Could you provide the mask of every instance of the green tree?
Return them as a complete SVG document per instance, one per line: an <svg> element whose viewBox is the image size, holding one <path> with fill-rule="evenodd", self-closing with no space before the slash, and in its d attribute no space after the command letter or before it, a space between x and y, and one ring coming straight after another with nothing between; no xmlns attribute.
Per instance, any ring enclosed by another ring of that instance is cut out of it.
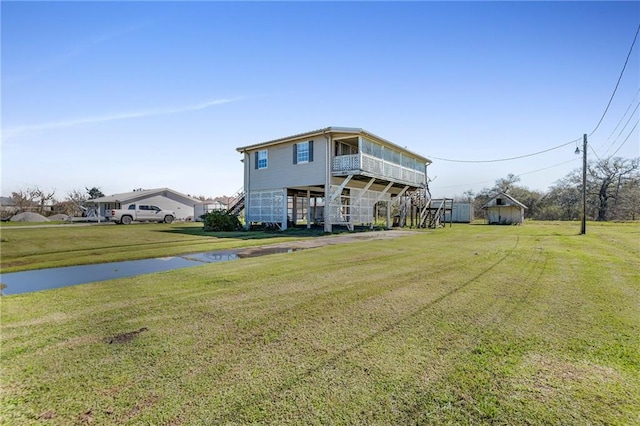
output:
<svg viewBox="0 0 640 426"><path fill-rule="evenodd" d="M99 187L94 187L90 188L86 187L85 188L89 197L88 199L94 199L98 198L103 197L105 196Z"/></svg>
<svg viewBox="0 0 640 426"><path fill-rule="evenodd" d="M222 232L237 231L242 229L242 225L237 216L225 211L211 211L199 217L203 220L203 230L210 232Z"/></svg>
<svg viewBox="0 0 640 426"><path fill-rule="evenodd" d="M540 219L547 220L576 220L580 218L580 212L581 194L580 187L581 181L577 181L577 176L569 175L555 182L546 195L545 199L546 203L541 215Z"/></svg>

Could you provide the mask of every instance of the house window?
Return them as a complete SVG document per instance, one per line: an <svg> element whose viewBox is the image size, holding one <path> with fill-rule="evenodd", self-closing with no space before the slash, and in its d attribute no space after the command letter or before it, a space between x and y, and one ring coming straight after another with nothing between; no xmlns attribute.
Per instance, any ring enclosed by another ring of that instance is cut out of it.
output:
<svg viewBox="0 0 640 426"><path fill-rule="evenodd" d="M258 169L266 169L268 166L268 151L266 150L261 150L256 152L255 157L255 168Z"/></svg>
<svg viewBox="0 0 640 426"><path fill-rule="evenodd" d="M293 164L313 162L313 141L304 142L293 144Z"/></svg>
<svg viewBox="0 0 640 426"><path fill-rule="evenodd" d="M496 201L496 205L501 206L499 205L504 205L504 200L500 198L497 198Z"/></svg>

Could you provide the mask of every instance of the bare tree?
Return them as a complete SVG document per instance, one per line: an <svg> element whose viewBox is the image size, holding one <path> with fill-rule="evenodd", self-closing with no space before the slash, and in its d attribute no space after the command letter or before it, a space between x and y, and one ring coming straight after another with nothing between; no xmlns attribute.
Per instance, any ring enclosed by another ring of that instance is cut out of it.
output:
<svg viewBox="0 0 640 426"><path fill-rule="evenodd" d="M74 189L67 193L66 199L67 205L65 211L66 214L73 216L82 216L82 207L87 200L87 193L78 189Z"/></svg>
<svg viewBox="0 0 640 426"><path fill-rule="evenodd" d="M18 213L32 210L35 204L30 189L20 189L11 193L11 197L14 201Z"/></svg>
<svg viewBox="0 0 640 426"><path fill-rule="evenodd" d="M629 179L626 183L622 183L616 190L616 195L613 212L611 214L611 218L614 220L636 220L640 219L640 178L636 178L634 179Z"/></svg>
<svg viewBox="0 0 640 426"><path fill-rule="evenodd" d="M55 189L49 192L43 190L37 186L15 191L11 194L17 208L18 212L33 211L37 212L41 214L45 214L46 206L50 206L56 202L55 197Z"/></svg>
<svg viewBox="0 0 640 426"><path fill-rule="evenodd" d="M592 189L597 195L597 215L596 220L601 221L608 220L610 215L610 208L614 206L620 195L620 189L628 183L638 178L638 170L640 166L640 157L632 159L626 159L618 157L599 160L594 164L588 165L588 173L591 180Z"/></svg>
<svg viewBox="0 0 640 426"><path fill-rule="evenodd" d="M45 208L48 205L54 204L56 202L55 197L55 190L47 192L36 186L31 193L34 200L38 206L38 212L43 215L46 213Z"/></svg>

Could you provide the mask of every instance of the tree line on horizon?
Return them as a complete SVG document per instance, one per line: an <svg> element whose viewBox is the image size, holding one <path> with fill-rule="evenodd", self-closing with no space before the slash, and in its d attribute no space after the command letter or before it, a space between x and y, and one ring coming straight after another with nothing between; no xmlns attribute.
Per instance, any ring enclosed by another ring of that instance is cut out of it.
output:
<svg viewBox="0 0 640 426"><path fill-rule="evenodd" d="M640 219L640 157L629 159L614 157L587 162L586 213L587 220L602 221L631 221ZM582 204L582 166L558 180L546 191L532 190L517 183L521 180L517 175L511 174L496 181L493 187L483 189L476 193L467 190L462 196L453 197L456 202L472 202L476 218L483 218L482 207L497 193L506 193L526 205L525 218L536 220L581 220Z"/></svg>
<svg viewBox="0 0 640 426"><path fill-rule="evenodd" d="M586 204L587 220L604 221L617 221L640 220L640 157L629 159L615 157L588 162L587 167ZM532 190L517 183L521 180L517 175L511 174L497 180L493 187L484 188L476 193L470 190L453 199L457 202L472 202L476 218L483 218L482 208L496 193L506 193L526 205L525 218L537 220L577 220L581 219L582 191L582 167L575 169L557 181L546 191ZM100 188L94 187L70 191L62 202L55 198L55 191L44 191L37 186L12 192L11 199L15 209L10 215L26 211L36 212L45 215L61 213L73 216L82 214L81 207L86 201L104 196ZM10 213L2 211L3 217ZM198 199L206 199L199 195Z"/></svg>

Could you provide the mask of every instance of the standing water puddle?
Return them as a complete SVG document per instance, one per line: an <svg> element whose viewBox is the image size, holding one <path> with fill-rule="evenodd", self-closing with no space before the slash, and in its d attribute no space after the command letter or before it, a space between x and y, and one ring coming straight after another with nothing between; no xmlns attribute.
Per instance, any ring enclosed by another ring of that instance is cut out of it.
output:
<svg viewBox="0 0 640 426"><path fill-rule="evenodd" d="M257 248L187 254L180 256L86 265L35 270L11 273L0 274L0 282L6 286L2 291L3 295L18 294L88 283L172 270L201 265L207 263L225 262L250 257L255 257L279 253L290 253L301 249L273 247Z"/></svg>

